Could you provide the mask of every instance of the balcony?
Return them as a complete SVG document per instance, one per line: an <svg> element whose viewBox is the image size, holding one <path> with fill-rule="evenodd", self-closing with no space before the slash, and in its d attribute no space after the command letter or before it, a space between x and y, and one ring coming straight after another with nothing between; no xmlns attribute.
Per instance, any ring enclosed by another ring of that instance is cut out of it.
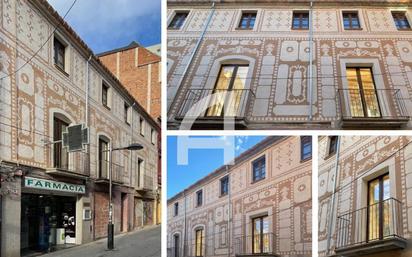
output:
<svg viewBox="0 0 412 257"><path fill-rule="evenodd" d="M98 172L98 176L95 182L96 183L105 184L109 183L109 167L110 163L108 161L104 160L100 160L99 163ZM117 184L123 184L124 182L123 177L124 171L124 167L120 165L113 163L112 164L112 183Z"/></svg>
<svg viewBox="0 0 412 257"><path fill-rule="evenodd" d="M341 109L342 123L343 128L358 128L389 129L400 128L407 124L410 118L405 103L404 98L402 98L400 90L396 89L365 89L361 90L357 89L339 89L338 91L339 101Z"/></svg>
<svg viewBox="0 0 412 257"><path fill-rule="evenodd" d="M246 236L235 237L233 243L235 254L235 256L240 257L247 257L251 256L256 257L260 256L273 257L278 257L279 255L275 253L274 245L275 241L274 234L270 233L264 233L262 234L258 234L254 235Z"/></svg>
<svg viewBox="0 0 412 257"><path fill-rule="evenodd" d="M153 181L153 177L149 175L144 175L143 178L143 180L139 187L136 188L137 191L143 194L145 194L154 190Z"/></svg>
<svg viewBox="0 0 412 257"><path fill-rule="evenodd" d="M50 159L54 160L53 163L53 167L46 169L46 173L53 175L57 175L61 176L84 179L90 176L90 171L89 166L88 157L87 153L83 152L64 152L59 149L55 151L50 151L51 155L52 155Z"/></svg>
<svg viewBox="0 0 412 257"><path fill-rule="evenodd" d="M184 98L176 116L176 120L183 120L184 118L195 119L196 121L193 126L194 130L198 127L207 128L222 128L224 117L229 117L234 119L236 127L241 128L246 127L246 109L251 99L255 97L254 93L248 89L219 90L213 89L189 89Z"/></svg>
<svg viewBox="0 0 412 257"><path fill-rule="evenodd" d="M390 198L381 202L338 216L337 222L338 222L336 247L335 251L338 256L355 256L364 255L391 250L406 248L407 242L403 236L402 203L394 198Z"/></svg>

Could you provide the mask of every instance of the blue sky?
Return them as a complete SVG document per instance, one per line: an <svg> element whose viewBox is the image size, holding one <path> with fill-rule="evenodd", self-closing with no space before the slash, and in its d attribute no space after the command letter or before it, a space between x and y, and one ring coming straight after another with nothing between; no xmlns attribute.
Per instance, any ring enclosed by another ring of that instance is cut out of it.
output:
<svg viewBox="0 0 412 257"><path fill-rule="evenodd" d="M95 54L116 48L122 47L127 45L134 40L144 46L148 46L160 43L161 39L161 0L96 0L78 0L66 17L66 21L89 46L93 50ZM47 0L62 17L63 17L73 2L73 0Z"/></svg>
<svg viewBox="0 0 412 257"><path fill-rule="evenodd" d="M223 149L195 149L189 150L188 165L177 165L177 136L169 136L167 139L167 199L186 188L198 180L206 176L224 163L223 153ZM235 155L237 156L265 138L262 136L235 136ZM224 140L225 137L213 137L217 140Z"/></svg>

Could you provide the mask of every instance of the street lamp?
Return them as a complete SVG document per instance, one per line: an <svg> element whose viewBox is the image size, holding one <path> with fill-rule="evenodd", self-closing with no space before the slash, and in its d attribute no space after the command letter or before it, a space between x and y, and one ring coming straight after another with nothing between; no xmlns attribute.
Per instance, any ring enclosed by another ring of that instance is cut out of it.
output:
<svg viewBox="0 0 412 257"><path fill-rule="evenodd" d="M110 146L109 153L109 159L110 157L109 166L109 212L108 233L108 237L107 246L108 250L113 250L114 248L114 226L113 222L112 201L112 153L113 151L122 150L131 150L129 151L139 150L143 149L143 146L137 143L133 143L128 146L125 147L113 148Z"/></svg>

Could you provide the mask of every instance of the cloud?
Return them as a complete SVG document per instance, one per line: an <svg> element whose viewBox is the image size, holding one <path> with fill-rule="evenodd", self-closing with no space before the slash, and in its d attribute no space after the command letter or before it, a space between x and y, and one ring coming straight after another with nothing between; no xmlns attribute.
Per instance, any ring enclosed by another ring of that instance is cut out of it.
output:
<svg viewBox="0 0 412 257"><path fill-rule="evenodd" d="M248 136L237 136L236 139L236 146L235 148L238 153L243 151L246 150L245 145L246 144L248 140Z"/></svg>
<svg viewBox="0 0 412 257"><path fill-rule="evenodd" d="M161 0L153 0L149 1L145 0L78 0L65 19L96 53L118 47L125 46L133 40L140 42L144 45L159 43L160 41ZM73 0L47 0L56 10L63 17L71 5Z"/></svg>

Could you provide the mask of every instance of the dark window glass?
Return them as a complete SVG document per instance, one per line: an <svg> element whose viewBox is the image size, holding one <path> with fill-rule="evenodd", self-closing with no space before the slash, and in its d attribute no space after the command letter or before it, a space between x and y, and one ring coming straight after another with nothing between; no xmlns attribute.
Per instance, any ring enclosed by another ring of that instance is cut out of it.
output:
<svg viewBox="0 0 412 257"><path fill-rule="evenodd" d="M253 175L252 173L253 182L255 182L264 179L266 174L265 173L265 156L263 156L253 162L252 165Z"/></svg>
<svg viewBox="0 0 412 257"><path fill-rule="evenodd" d="M220 188L221 196L227 195L229 190L229 177L227 176L223 178L220 181Z"/></svg>
<svg viewBox="0 0 412 257"><path fill-rule="evenodd" d="M312 155L312 141L311 136L302 136L301 139L301 158L302 162L304 160L310 159Z"/></svg>
<svg viewBox="0 0 412 257"><path fill-rule="evenodd" d="M188 12L176 12L175 16L173 18L168 27L170 29L180 29L183 25L188 15Z"/></svg>
<svg viewBox="0 0 412 257"><path fill-rule="evenodd" d="M103 82L102 87L102 104L106 107L108 107L108 93L109 87L105 84Z"/></svg>
<svg viewBox="0 0 412 257"><path fill-rule="evenodd" d="M398 30L407 30L411 29L410 25L405 12L392 12L392 15L396 26Z"/></svg>
<svg viewBox="0 0 412 257"><path fill-rule="evenodd" d="M293 12L293 19L292 28L295 29L309 29L309 12L305 11L303 12Z"/></svg>
<svg viewBox="0 0 412 257"><path fill-rule="evenodd" d="M129 106L129 105L125 103L124 106L124 119L127 124L129 124L128 116Z"/></svg>
<svg viewBox="0 0 412 257"><path fill-rule="evenodd" d="M336 136L330 136L329 139L329 149L328 154L331 155L335 153L336 153L337 149L337 145L338 137Z"/></svg>
<svg viewBox="0 0 412 257"><path fill-rule="evenodd" d="M174 205L174 216L177 216L178 214L179 205L177 201Z"/></svg>
<svg viewBox="0 0 412 257"><path fill-rule="evenodd" d="M197 206L201 206L202 205L203 195L202 190L201 190L197 192L196 191Z"/></svg>
<svg viewBox="0 0 412 257"><path fill-rule="evenodd" d="M241 19L239 24L239 28L244 29L253 29L256 18L256 12L245 12L243 13L242 14Z"/></svg>
<svg viewBox="0 0 412 257"><path fill-rule="evenodd" d="M140 132L140 133L143 137L144 133L144 122L143 118L139 118Z"/></svg>
<svg viewBox="0 0 412 257"><path fill-rule="evenodd" d="M99 138L99 143L98 147L99 147L98 151L99 165L99 178L103 178L108 179L109 177L108 170L109 172L109 147L108 142L104 140L101 138Z"/></svg>
<svg viewBox="0 0 412 257"><path fill-rule="evenodd" d="M55 37L54 38L54 61L55 65L64 71L65 67L65 45Z"/></svg>
<svg viewBox="0 0 412 257"><path fill-rule="evenodd" d="M62 169L68 169L68 153L65 147L62 147L62 143L57 143L55 144L54 145L54 167ZM66 131L68 124L65 122L55 117L54 118L54 141L58 141L62 140L62 133Z"/></svg>
<svg viewBox="0 0 412 257"><path fill-rule="evenodd" d="M360 29L360 24L358 14L358 12L343 12L342 15L343 15L343 19L344 27L346 30L355 29Z"/></svg>

